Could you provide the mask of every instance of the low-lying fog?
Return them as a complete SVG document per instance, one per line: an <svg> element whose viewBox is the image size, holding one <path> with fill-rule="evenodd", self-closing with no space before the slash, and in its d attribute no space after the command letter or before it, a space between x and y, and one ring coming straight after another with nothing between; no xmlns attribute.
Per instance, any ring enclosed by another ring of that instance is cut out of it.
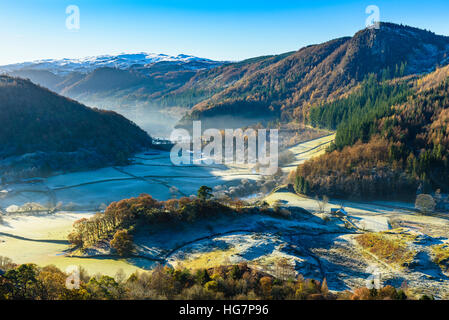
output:
<svg viewBox="0 0 449 320"><path fill-rule="evenodd" d="M141 105L134 106L118 107L107 108L107 110L112 110L122 115L135 123L153 137L159 138L168 139L173 129L178 122L187 111L187 109L179 108L175 108L163 109Z"/></svg>

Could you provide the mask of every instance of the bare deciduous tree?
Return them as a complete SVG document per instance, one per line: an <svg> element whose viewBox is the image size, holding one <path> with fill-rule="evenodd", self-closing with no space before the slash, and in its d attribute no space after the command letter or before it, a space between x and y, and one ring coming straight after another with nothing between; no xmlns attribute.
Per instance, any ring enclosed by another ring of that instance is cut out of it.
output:
<svg viewBox="0 0 449 320"><path fill-rule="evenodd" d="M319 212L322 213L324 212L328 204L329 200L329 198L325 195L324 195L321 200L317 195L315 198L316 201L319 209Z"/></svg>

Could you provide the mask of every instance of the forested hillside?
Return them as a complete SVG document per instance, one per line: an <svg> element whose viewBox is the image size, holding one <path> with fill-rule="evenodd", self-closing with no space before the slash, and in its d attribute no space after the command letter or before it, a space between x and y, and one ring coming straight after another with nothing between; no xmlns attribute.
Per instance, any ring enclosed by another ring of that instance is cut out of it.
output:
<svg viewBox="0 0 449 320"><path fill-rule="evenodd" d="M199 72L180 88L174 91L169 92L161 97L160 102L162 106L183 106L192 107L204 100L207 99L231 86L239 80L273 64L293 54L295 52L290 52L285 54L270 56L265 56L253 58L234 63L228 63L218 67L207 70L203 70Z"/></svg>
<svg viewBox="0 0 449 320"><path fill-rule="evenodd" d="M337 130L336 138L334 147L340 150L344 147L353 144L358 141L368 142L372 135L376 134L375 120L392 114L392 110L391 106L405 102L411 93L410 84L406 81L388 81L384 78L378 80L376 75L372 74L363 82L360 89L349 95L348 98L340 99L330 103L324 103L311 107L309 114L309 121L312 126L324 128L332 130Z"/></svg>
<svg viewBox="0 0 449 320"><path fill-rule="evenodd" d="M142 130L133 123L116 113L92 109L76 102L55 94L48 90L35 85L27 80L5 76L0 76L0 164L3 177L7 177L10 171L14 176L21 175L26 176L44 174L48 174L55 170L75 170L99 167L109 164L125 163L130 155L152 145L152 139Z"/></svg>
<svg viewBox="0 0 449 320"><path fill-rule="evenodd" d="M444 192L449 192L449 127L449 74L445 67L419 79L393 83L370 77L358 91L346 98L327 105L323 104L312 108L309 119L313 124L331 128L337 128L337 136L335 144L327 154L299 166L293 179L301 192L324 194L341 197L352 196L356 198L413 198L418 188L429 193L438 189ZM303 186L307 183L307 191ZM435 83L438 78L439 84Z"/></svg>
<svg viewBox="0 0 449 320"><path fill-rule="evenodd" d="M195 106L192 113L194 119L205 118L239 110L245 115L258 114L261 108L276 113L283 121L303 121L307 116L311 104L333 101L352 90L370 74L388 78L431 72L437 66L448 62L449 44L449 37L439 36L431 32L405 26L388 23L381 23L380 29L365 29L350 37L341 38L322 44L306 47L274 64L270 65L242 78L231 86Z"/></svg>

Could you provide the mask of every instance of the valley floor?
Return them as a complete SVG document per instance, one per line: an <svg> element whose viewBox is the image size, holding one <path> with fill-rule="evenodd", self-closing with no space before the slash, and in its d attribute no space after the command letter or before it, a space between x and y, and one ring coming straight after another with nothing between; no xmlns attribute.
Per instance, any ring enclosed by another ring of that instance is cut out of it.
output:
<svg viewBox="0 0 449 320"><path fill-rule="evenodd" d="M2 194L0 205L4 211L8 211L0 228L0 256L7 256L17 263L33 262L39 265L54 264L62 269L70 265L81 265L91 274L100 273L113 275L121 268L127 275L135 271L148 269L160 262L192 268L213 266L244 261L259 269L276 274L276 262L282 256L291 263L297 273L310 278L321 279L326 278L330 289L338 291L363 286L374 270L378 270L384 284L392 284L398 287L405 281L418 291L434 295L439 298L447 296L449 289L449 279L432 260L430 247L434 245L449 242L449 216L423 217L415 212L412 204L388 202L363 203L331 201L321 213L317 201L280 190L267 196L265 200L271 204L276 202L292 213L291 220L258 215L244 216L237 218L221 218L174 229L157 230L149 228L134 236L139 256L126 260L116 259L106 247L94 250L86 257L69 257L65 255L68 245L66 238L74 221L83 217L88 217L112 201L148 193L158 200L168 199L173 195L169 188L177 187L180 196L194 194L200 185L214 186L243 179L256 180L262 178L247 168L237 166L229 168L223 166L203 167L174 167L169 163L168 153L154 152L137 156L133 165L117 168L107 168L91 172L84 172L55 176L37 183L9 186ZM404 267L386 262L360 247L355 238L364 232L395 232L411 240L407 244L416 254L412 263ZM286 172L294 169L297 164L323 153L325 148L332 140L333 135L300 144L290 149L295 155L296 161L282 169ZM340 208L343 204L348 216L340 218L328 214L331 208ZM55 203L58 207L57 212L49 214L44 210ZM35 203L35 208L30 207L30 203Z"/></svg>

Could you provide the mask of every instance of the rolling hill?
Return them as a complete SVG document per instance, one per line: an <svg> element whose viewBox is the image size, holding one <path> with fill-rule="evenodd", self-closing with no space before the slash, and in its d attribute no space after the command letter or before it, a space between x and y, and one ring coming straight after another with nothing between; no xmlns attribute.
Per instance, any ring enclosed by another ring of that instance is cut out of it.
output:
<svg viewBox="0 0 449 320"><path fill-rule="evenodd" d="M11 178L43 175L58 171L67 171L96 168L108 165L126 163L129 156L152 145L152 138L133 123L117 113L89 108L77 102L56 94L34 84L28 80L6 76L0 76L0 166L3 178L7 179Z"/></svg>

